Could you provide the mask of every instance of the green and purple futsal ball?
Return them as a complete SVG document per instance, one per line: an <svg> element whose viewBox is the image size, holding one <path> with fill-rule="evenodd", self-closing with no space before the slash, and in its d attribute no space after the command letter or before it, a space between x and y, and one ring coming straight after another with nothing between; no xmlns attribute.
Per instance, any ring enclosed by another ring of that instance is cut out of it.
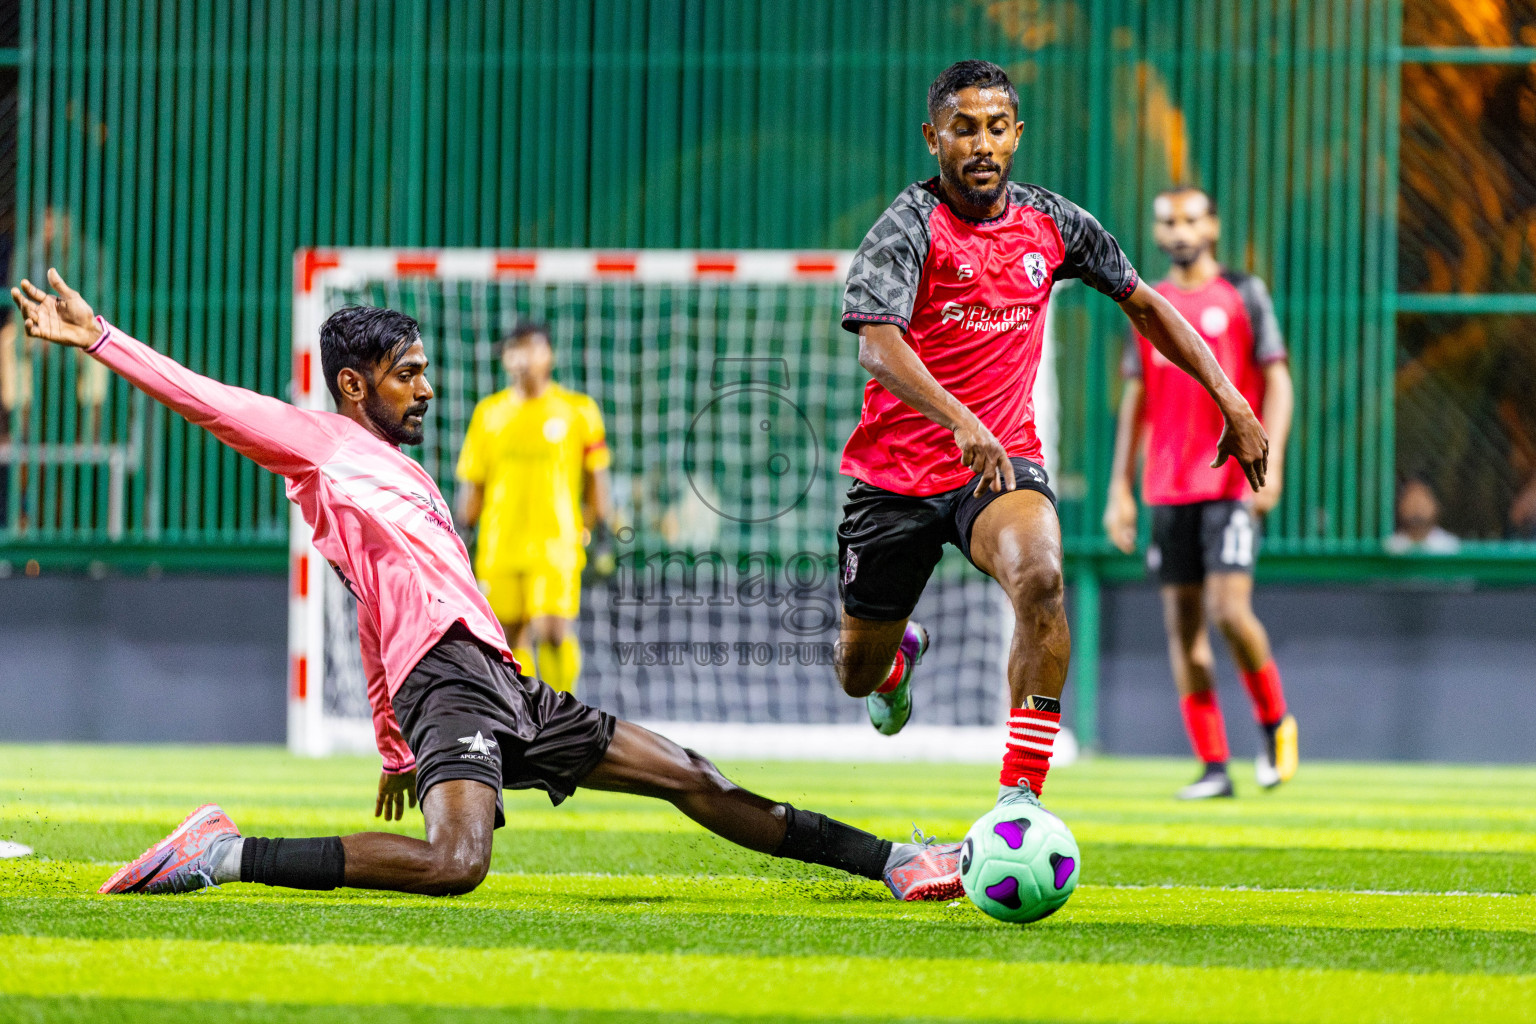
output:
<svg viewBox="0 0 1536 1024"><path fill-rule="evenodd" d="M1029 923L1049 916L1066 903L1080 878L1080 854L1074 837L1063 821L1048 811L1025 804L997 807L974 823L962 843L961 870L963 889L974 904L989 915L1006 923Z"/></svg>

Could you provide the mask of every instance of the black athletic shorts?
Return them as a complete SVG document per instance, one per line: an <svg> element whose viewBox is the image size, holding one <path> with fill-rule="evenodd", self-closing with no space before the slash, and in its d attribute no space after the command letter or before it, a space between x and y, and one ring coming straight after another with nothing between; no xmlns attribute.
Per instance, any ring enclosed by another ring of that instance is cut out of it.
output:
<svg viewBox="0 0 1536 1024"><path fill-rule="evenodd" d="M1148 571L1156 574L1161 583L1169 585L1201 584L1209 573L1253 573L1260 536L1250 503L1237 500L1220 500L1177 505L1152 505L1152 538L1147 554Z"/></svg>
<svg viewBox="0 0 1536 1024"><path fill-rule="evenodd" d="M935 566L941 560L944 543L954 544L970 560L970 533L983 508L1007 492L984 491L980 497L973 496L977 476L955 490L924 497L900 495L857 480L847 492L843 520L838 529L839 551L839 591L844 609L857 618L880 621L894 621L910 617ZM1055 505L1056 499L1043 468L1028 459L1013 457L1016 488L1041 492Z"/></svg>
<svg viewBox="0 0 1536 1024"><path fill-rule="evenodd" d="M569 693L558 692L534 678L519 676L495 648L483 643L461 624L455 624L412 670L391 701L404 738L416 759L418 800L423 799L432 786L443 781L463 779L483 782L497 790L496 828L505 825L502 789L545 789L554 805L564 800L603 758L613 737L617 720L611 715L582 703Z"/></svg>

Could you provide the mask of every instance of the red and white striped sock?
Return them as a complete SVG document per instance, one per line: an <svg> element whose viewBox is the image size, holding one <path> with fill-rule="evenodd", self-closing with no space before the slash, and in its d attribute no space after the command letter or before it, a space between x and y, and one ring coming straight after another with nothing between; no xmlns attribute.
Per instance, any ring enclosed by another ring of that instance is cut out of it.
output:
<svg viewBox="0 0 1536 1024"><path fill-rule="evenodd" d="M1038 710L1032 707L1010 709L1009 734L1000 779L1001 785L1011 787L1026 782L1037 796L1041 794L1048 771L1055 738L1060 729L1061 715L1059 711ZM1053 699L1050 703L1059 707L1059 703ZM1027 703L1033 698L1025 698Z"/></svg>
<svg viewBox="0 0 1536 1024"><path fill-rule="evenodd" d="M885 682L876 688L876 692L883 693L889 693L895 690L900 683L905 667L905 661L903 653L898 650L892 669Z"/></svg>
<svg viewBox="0 0 1536 1024"><path fill-rule="evenodd" d="M1207 764L1228 762L1230 756L1222 713L1214 690L1185 695L1181 699L1181 707L1187 733L1196 756Z"/></svg>
<svg viewBox="0 0 1536 1024"><path fill-rule="evenodd" d="M1287 708L1280 675L1272 658L1258 670L1241 672L1242 679L1251 699L1255 717L1261 726L1274 726L1284 718Z"/></svg>

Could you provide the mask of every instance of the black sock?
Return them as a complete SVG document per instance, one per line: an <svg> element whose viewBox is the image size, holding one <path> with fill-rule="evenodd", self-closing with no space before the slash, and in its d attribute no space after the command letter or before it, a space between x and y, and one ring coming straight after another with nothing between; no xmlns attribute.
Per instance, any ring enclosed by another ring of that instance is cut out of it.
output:
<svg viewBox="0 0 1536 1024"><path fill-rule="evenodd" d="M331 890L344 885L345 855L340 837L293 839L270 839L245 837L241 854L240 881L311 890Z"/></svg>
<svg viewBox="0 0 1536 1024"><path fill-rule="evenodd" d="M773 855L831 867L875 880L881 879L892 848L892 843L816 812L803 811L786 804L787 822L785 837Z"/></svg>
<svg viewBox="0 0 1536 1024"><path fill-rule="evenodd" d="M1227 775L1228 766L1226 761L1220 761L1218 762L1205 762L1205 769L1202 778L1207 778L1218 775Z"/></svg>

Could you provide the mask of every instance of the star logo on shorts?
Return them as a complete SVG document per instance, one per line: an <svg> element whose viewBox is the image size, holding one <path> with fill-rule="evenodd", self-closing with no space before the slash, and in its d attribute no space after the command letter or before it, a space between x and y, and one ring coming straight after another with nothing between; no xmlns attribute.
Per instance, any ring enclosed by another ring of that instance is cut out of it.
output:
<svg viewBox="0 0 1536 1024"><path fill-rule="evenodd" d="M474 736L461 737L457 741L462 744L468 744L468 753L489 754L491 749L498 745L494 739L485 739L478 729Z"/></svg>

